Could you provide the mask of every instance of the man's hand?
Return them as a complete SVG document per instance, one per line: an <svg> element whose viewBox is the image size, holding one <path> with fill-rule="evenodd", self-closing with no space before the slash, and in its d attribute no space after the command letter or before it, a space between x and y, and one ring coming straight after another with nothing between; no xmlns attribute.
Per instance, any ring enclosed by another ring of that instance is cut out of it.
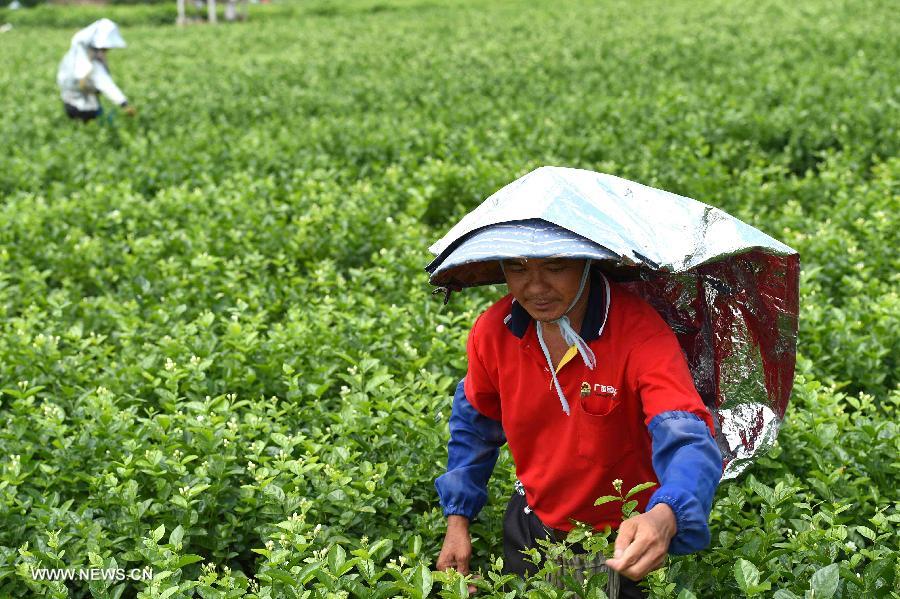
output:
<svg viewBox="0 0 900 599"><path fill-rule="evenodd" d="M451 568L464 575L469 574L469 564L472 552L471 538L468 530L469 520L463 516L451 515L448 519L447 530L441 551L438 558L436 566L437 570L445 570ZM476 589L473 585L469 585L469 593L474 593Z"/></svg>
<svg viewBox="0 0 900 599"><path fill-rule="evenodd" d="M677 523L674 513L668 505L660 503L656 505L648 512L623 521L616 538L614 558L606 561L607 566L632 580L637 581L662 565L667 554L670 541L677 531Z"/></svg>
<svg viewBox="0 0 900 599"><path fill-rule="evenodd" d="M124 107L123 105L123 110L128 116L132 117L136 116L137 112L135 108L131 105L125 105Z"/></svg>

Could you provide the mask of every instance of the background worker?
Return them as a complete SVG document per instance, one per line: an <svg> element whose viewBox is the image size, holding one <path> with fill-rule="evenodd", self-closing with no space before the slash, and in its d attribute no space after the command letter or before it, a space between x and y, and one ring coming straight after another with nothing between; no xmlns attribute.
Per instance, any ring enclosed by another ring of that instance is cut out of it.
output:
<svg viewBox="0 0 900 599"><path fill-rule="evenodd" d="M114 22L104 18L81 30L73 36L70 48L60 63L57 75L57 80L67 116L86 122L99 116L104 112L97 93L103 94L114 104L123 108L130 117L137 113L134 108L128 104L126 97L111 77L107 61L107 50L114 48L125 48L126 44Z"/></svg>
<svg viewBox="0 0 900 599"><path fill-rule="evenodd" d="M436 567L468 572L472 549L468 526L487 500L487 485L501 446L508 441L520 483L510 499L504 519L504 570L522 575L538 570L521 554L544 537L562 541L574 520L617 530L615 557L604 564L612 571L607 592L620 597L643 597L635 582L662 565L667 553L691 553L709 544L708 516L722 470L721 456L714 439L712 418L694 387L691 375L673 331L650 305L591 267L591 256L563 258L540 257L544 248L584 247L584 242L567 230L539 220L483 228L472 243L474 254L485 255L485 247L498 247L498 255L509 255L510 244L521 257L499 261L510 293L478 317L467 340L468 370L453 399L447 472L435 482L449 526ZM657 486L636 495L642 514L623 522L618 502L595 507L597 497L612 494L615 479L624 479L623 492L643 482L657 482ZM596 569L604 567L601 555L597 564L579 562L579 568ZM531 254L529 242L539 239ZM467 252L464 242L456 252Z"/></svg>

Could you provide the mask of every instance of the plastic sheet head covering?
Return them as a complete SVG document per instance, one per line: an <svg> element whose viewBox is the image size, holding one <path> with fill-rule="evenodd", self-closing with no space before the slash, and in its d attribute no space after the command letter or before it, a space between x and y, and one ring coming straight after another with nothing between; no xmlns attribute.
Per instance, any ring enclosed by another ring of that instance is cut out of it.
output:
<svg viewBox="0 0 900 599"><path fill-rule="evenodd" d="M547 258L554 257L577 258L590 258L594 260L614 260L617 256L600 245L557 225L538 219L498 224L478 230L465 237L443 260L432 277L445 273L457 280L457 286L469 286L490 283L504 283L504 277L499 265L499 260L515 258Z"/></svg>
<svg viewBox="0 0 900 599"><path fill-rule="evenodd" d="M774 443L789 402L795 366L799 302L799 255L795 250L718 209L695 200L602 173L559 167L541 167L495 192L430 248L436 258L426 267L432 284L451 290L503 281L496 262L503 252L489 253L482 244L496 225L534 225L535 220L570 231L576 238L591 243L604 257L594 257L598 268L652 304L673 329L685 354L698 391L715 418L716 436L725 464L724 478L734 478Z"/></svg>
<svg viewBox="0 0 900 599"><path fill-rule="evenodd" d="M111 20L107 18L102 18L76 33L72 40L72 45L79 44L90 48L107 49L126 48L126 43L120 33L117 25Z"/></svg>
<svg viewBox="0 0 900 599"><path fill-rule="evenodd" d="M105 18L97 21L76 33L72 39L70 48L60 63L57 75L57 84L62 88L77 88L78 82L86 77L92 72L93 62L89 52L90 48L110 49L115 48L125 48L126 44L120 33L116 24L110 20Z"/></svg>

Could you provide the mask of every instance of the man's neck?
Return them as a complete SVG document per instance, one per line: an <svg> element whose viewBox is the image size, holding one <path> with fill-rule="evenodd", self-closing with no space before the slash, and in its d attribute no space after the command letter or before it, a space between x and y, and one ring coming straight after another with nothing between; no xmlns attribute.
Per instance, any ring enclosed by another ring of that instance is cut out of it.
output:
<svg viewBox="0 0 900 599"><path fill-rule="evenodd" d="M580 297L573 308L566 314L574 331L579 332L582 326L587 309L590 292L590 280L589 278ZM558 325L547 322L543 326L552 334L561 336Z"/></svg>

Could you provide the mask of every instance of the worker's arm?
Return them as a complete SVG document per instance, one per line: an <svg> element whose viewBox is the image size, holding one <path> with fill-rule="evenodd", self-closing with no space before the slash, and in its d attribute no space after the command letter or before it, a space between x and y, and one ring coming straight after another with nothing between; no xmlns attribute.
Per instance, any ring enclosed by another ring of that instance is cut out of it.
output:
<svg viewBox="0 0 900 599"><path fill-rule="evenodd" d="M661 502L668 505L676 517L677 531L669 547L669 552L676 555L692 553L708 547L710 540L708 522L714 495L722 476L722 461L721 454L706 423L696 415L688 412L673 411L660 414L652 420L649 427L653 450L652 460L654 469L660 482L660 487L653 493L645 511L648 511Z"/></svg>
<svg viewBox="0 0 900 599"><path fill-rule="evenodd" d="M444 514L448 519L448 526L440 554L436 565L439 570L453 568L464 574L468 573L472 550L468 524L482 509L487 499L487 485L499 455L499 449L506 441L504 433L499 422L486 417L477 411L465 397L464 381L460 381L454 396L449 424L450 431L447 472L439 477L435 482Z"/></svg>
<svg viewBox="0 0 900 599"><path fill-rule="evenodd" d="M453 400L451 416L449 420L450 438L448 445L448 459L447 472L436 479L435 484L445 516L461 515L471 520L481 511L487 499L487 484L497 460L500 448L506 441L501 423L479 413L466 398L463 380L457 387Z"/></svg>
<svg viewBox="0 0 900 599"><path fill-rule="evenodd" d="M676 517L677 531L668 550L672 554L687 554L704 548L709 544L710 536L707 522L714 494L722 475L722 458L714 438L714 425L712 416L697 392L687 362L675 335L659 316L656 333L630 350L627 374L640 395L646 424L652 443L652 466L661 486L652 494L645 513L661 502L668 505Z"/></svg>
<svg viewBox="0 0 900 599"><path fill-rule="evenodd" d="M722 474L722 461L720 453L706 422L691 412L669 411L654 417L649 426L653 447L652 463L660 485L651 497L644 513L623 522L617 533L614 558L606 562L609 567L634 580L639 580L649 572L663 565L666 554L686 554L704 549L711 542L708 522L713 497Z"/></svg>
<svg viewBox="0 0 900 599"><path fill-rule="evenodd" d="M93 88L100 92L105 96L113 103L119 106L127 107L127 99L125 95L115 83L109 73L103 65L95 61L90 77Z"/></svg>
<svg viewBox="0 0 900 599"><path fill-rule="evenodd" d="M615 557L607 562L610 567L632 579L639 579L662 564L667 554L686 554L704 549L711 542L708 521L713 497L722 473L722 458L713 436L714 427L712 417L696 390L685 358L674 334L658 316L657 332L635 346L630 351L626 375L640 394L645 420L652 444L652 465L660 485L651 496L643 514L624 521L619 528L615 545Z"/></svg>

